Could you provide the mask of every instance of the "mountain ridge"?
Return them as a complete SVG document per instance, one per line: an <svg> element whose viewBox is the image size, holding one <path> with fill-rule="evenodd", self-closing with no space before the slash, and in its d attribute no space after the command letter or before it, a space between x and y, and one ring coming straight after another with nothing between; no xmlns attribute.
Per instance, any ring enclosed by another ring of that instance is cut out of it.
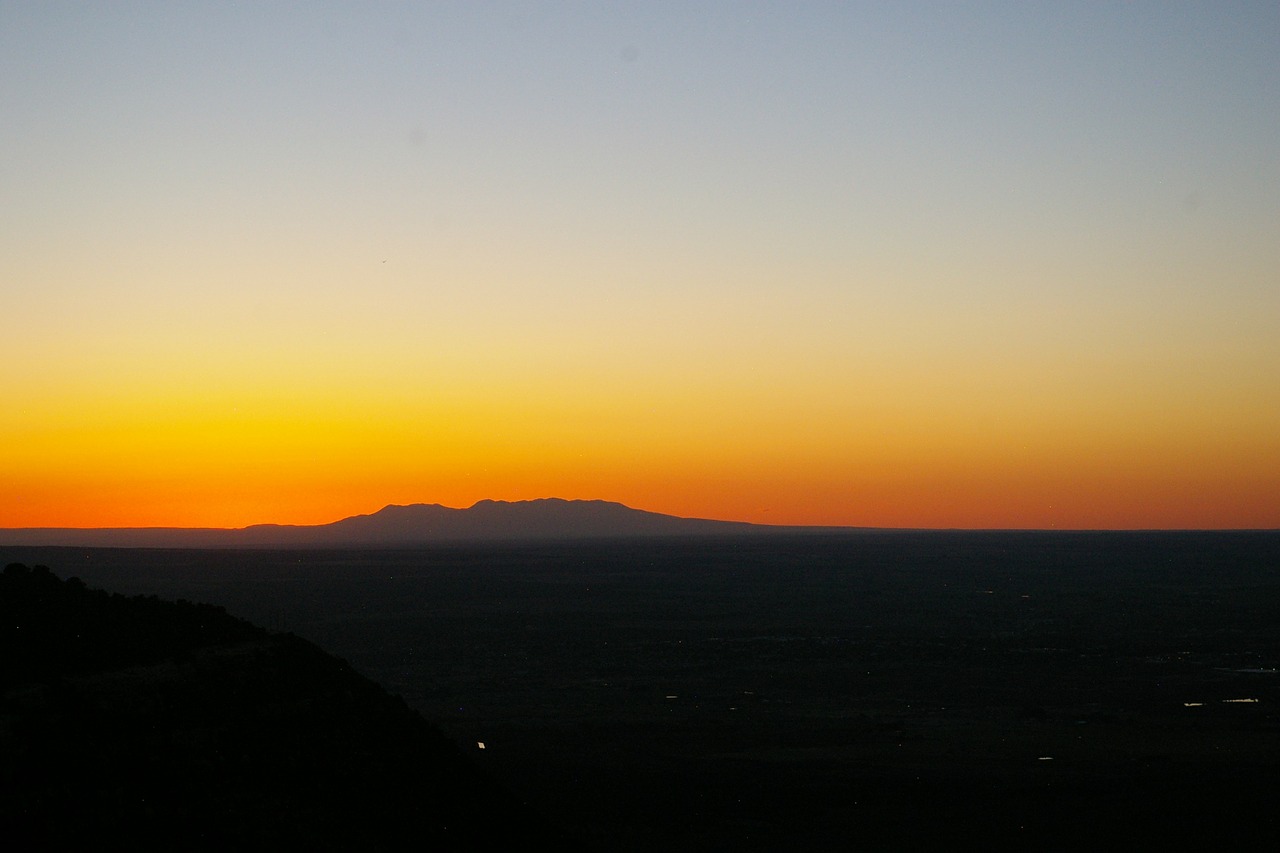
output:
<svg viewBox="0 0 1280 853"><path fill-rule="evenodd" d="M60 579L45 567L11 562L0 575L0 615L7 629L0 641L0 779L6 780L0 803L0 827L25 850L107 849L212 851L269 849L278 851L399 850L581 849L578 842L494 779L445 732L342 660L293 634L274 634L208 604L106 593L75 578Z"/></svg>
<svg viewBox="0 0 1280 853"><path fill-rule="evenodd" d="M350 516L321 525L256 524L240 528L135 527L131 528L0 528L0 545L57 545L98 547L238 548L251 547L405 547L454 542L500 542L647 537L676 537L811 532L857 529L766 525L747 522L684 517L636 509L612 500L548 498L514 501L483 499L466 508L451 508L438 503L390 504L375 512Z"/></svg>

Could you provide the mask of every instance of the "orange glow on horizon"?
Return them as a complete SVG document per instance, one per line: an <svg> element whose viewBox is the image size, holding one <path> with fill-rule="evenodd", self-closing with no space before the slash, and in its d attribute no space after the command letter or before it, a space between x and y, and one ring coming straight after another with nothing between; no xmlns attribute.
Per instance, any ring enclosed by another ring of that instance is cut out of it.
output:
<svg viewBox="0 0 1280 853"><path fill-rule="evenodd" d="M1266 416L1244 398L1225 396L1213 406L1189 411L1161 399L1092 390L1078 401L1046 395L1013 374L1002 381L1026 386L1016 398L983 396L992 379L867 384L856 394L832 396L818 379L760 388L723 379L665 387L636 381L623 393L589 382L487 387L442 386L429 394L367 381L357 391L296 386L290 395L230 390L193 394L171 384L121 388L115 396L77 392L0 416L4 492L0 496L0 527L240 527L258 523L321 524L395 504L436 503L462 508L484 498L518 500L551 497L615 500L638 509L686 516L782 524L917 528L1280 528L1280 456Z"/></svg>
<svg viewBox="0 0 1280 853"><path fill-rule="evenodd" d="M283 459L264 452L237 457L175 458L147 468L142 458L115 458L94 470L84 458L52 477L40 469L10 480L0 507L0 527L239 527L257 523L320 524L377 510L387 504L434 503L463 508L483 498L521 500L550 497L615 500L635 508L684 516L749 521L758 523L908 528L1048 529L1277 528L1274 477L1222 469L1189 473L1162 469L1159 459L1138 460L1118 471L1097 464L1055 467L1047 460L1015 459L1001 466L981 456L963 461L888 456L890 449L878 448L883 460L878 466L829 457L756 459L687 456L669 467L663 461L678 456L662 449L621 459L598 452L579 459L546 446L536 463L523 451L501 458L482 447L462 448L455 458L410 458L403 448L369 456L344 447L319 446Z"/></svg>

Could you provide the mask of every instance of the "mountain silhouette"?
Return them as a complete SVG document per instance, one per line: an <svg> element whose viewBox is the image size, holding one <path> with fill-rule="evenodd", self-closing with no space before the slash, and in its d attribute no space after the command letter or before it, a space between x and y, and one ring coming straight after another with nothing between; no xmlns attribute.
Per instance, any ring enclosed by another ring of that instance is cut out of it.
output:
<svg viewBox="0 0 1280 853"><path fill-rule="evenodd" d="M0 733L0 833L22 850L228 850L339 851L578 849L577 843L493 780L443 732L343 661L294 635L271 634L212 605L107 594L72 578L62 581L46 568L13 563L0 577Z"/></svg>
<svg viewBox="0 0 1280 853"><path fill-rule="evenodd" d="M233 529L193 528L0 528L0 545L66 545L92 547L190 547L213 548L262 547L401 547L448 542L465 542L741 535L825 530L830 528L788 527L682 517L634 509L613 501L550 498L524 501L481 500L466 510L434 504L390 505L372 514L357 515L324 525L289 525L263 524Z"/></svg>
<svg viewBox="0 0 1280 853"><path fill-rule="evenodd" d="M517 502L482 500L467 509L455 509L436 504L392 505L370 515L359 515L318 527L254 526L238 532L238 539L264 543L286 539L292 544L321 544L396 545L445 541L558 539L652 536L679 536L739 533L757 530L758 526L745 523L684 518L633 509L619 503L596 500L569 500L552 498Z"/></svg>

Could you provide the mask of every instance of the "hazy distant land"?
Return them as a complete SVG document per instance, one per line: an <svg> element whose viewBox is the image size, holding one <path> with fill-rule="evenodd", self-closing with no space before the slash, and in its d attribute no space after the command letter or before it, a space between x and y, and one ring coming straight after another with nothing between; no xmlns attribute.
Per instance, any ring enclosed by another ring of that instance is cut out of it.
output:
<svg viewBox="0 0 1280 853"><path fill-rule="evenodd" d="M318 547L335 548L406 547L443 542L596 539L604 538L709 536L854 530L858 528L792 527L682 517L640 510L611 501L550 498L515 502L483 500L464 510L435 504L390 505L373 514L357 515L324 525L290 525L262 524L241 528L0 528L0 545L56 545L90 547L236 548L253 547Z"/></svg>

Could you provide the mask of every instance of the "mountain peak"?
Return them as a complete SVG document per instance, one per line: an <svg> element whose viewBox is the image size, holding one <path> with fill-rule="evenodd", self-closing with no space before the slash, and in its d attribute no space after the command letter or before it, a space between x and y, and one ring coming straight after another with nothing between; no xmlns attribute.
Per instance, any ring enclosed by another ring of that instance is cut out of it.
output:
<svg viewBox="0 0 1280 853"><path fill-rule="evenodd" d="M557 540L757 534L800 529L682 517L634 509L616 501L549 498L514 501L484 499L463 510L435 503L402 505L390 504L373 513L356 515L328 524L310 526L263 524L237 529L37 529L0 531L0 542L118 547L183 547L204 548L247 547L315 547L350 548L411 547L444 542L477 542L534 540Z"/></svg>
<svg viewBox="0 0 1280 853"><path fill-rule="evenodd" d="M590 506L611 505L630 509L623 504L595 499L568 499L557 497L540 498L511 501L496 499L482 499L475 502L469 509L473 509L498 506L504 507Z"/></svg>
<svg viewBox="0 0 1280 853"><path fill-rule="evenodd" d="M481 499L465 509L454 509L436 504L390 505L371 515L356 516L331 524L311 529L319 539L336 544L371 545L409 545L443 541L534 540L652 536L675 536L737 533L759 530L757 526L744 523L684 518L634 509L617 502L551 497L516 501Z"/></svg>

